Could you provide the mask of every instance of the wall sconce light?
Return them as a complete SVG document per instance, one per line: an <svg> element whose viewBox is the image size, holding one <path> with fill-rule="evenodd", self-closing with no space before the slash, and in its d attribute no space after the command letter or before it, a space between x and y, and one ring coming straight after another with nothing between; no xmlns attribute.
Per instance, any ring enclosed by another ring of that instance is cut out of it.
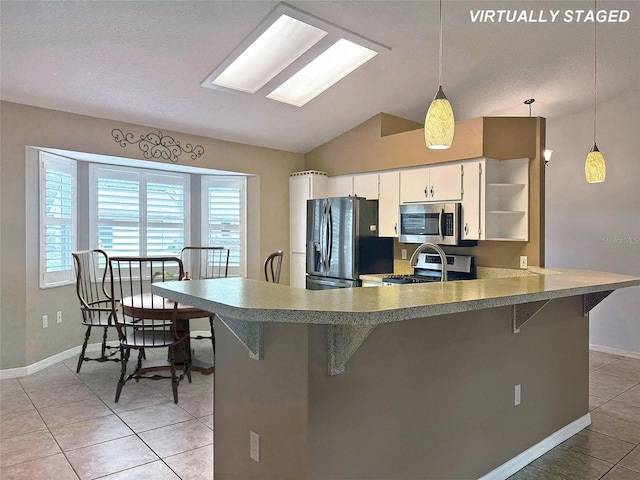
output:
<svg viewBox="0 0 640 480"><path fill-rule="evenodd" d="M543 157L545 162L545 166L548 166L550 160L553 152L553 150L549 149L545 149L543 152ZM532 105L535 101L534 97L526 100L523 103L528 106L529 110L529 117L533 116L532 115Z"/></svg>
<svg viewBox="0 0 640 480"><path fill-rule="evenodd" d="M532 105L535 101L534 97L529 99L525 100L523 103L529 107L529 117L533 116L532 115Z"/></svg>

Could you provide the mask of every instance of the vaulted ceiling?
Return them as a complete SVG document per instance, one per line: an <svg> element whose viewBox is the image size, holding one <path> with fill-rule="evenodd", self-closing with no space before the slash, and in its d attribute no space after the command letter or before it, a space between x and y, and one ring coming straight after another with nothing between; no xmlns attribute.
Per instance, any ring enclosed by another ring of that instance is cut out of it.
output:
<svg viewBox="0 0 640 480"><path fill-rule="evenodd" d="M3 100L273 148L304 153L383 111L421 123L438 85L438 1L289 1L290 5L391 48L378 56L300 109L261 96L202 88L201 83L279 2L273 1L89 1L0 1L0 87ZM591 1L543 1L537 0L473 1L443 1L443 86L458 119L497 115L529 115L524 99L535 98L532 115L554 118L593 106L594 23L577 21L575 11L593 9ZM640 89L640 1L609 0L598 2L598 9L630 11L626 23L598 23L598 102ZM472 22L472 14L488 9L527 12L527 22ZM567 10L574 12L573 21L565 22ZM561 12L552 23L550 10Z"/></svg>

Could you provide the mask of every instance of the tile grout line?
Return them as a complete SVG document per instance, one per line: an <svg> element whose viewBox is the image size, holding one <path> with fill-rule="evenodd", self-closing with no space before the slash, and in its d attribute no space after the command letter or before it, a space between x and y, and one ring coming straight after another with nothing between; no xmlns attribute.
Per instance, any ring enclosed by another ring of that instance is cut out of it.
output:
<svg viewBox="0 0 640 480"><path fill-rule="evenodd" d="M106 407L133 432L131 433L136 436L158 459L123 470L124 471L159 461L161 461L171 472L175 474L178 479L183 479L176 471L146 442L144 440L139 434L142 433L159 429L171 425L176 425L181 423L185 423L189 421L196 420L198 421L208 428L210 428L198 419L196 416L184 409L181 405L177 405L180 409L192 417L191 419L147 430L143 432L135 432L120 415L126 413L145 408L149 408L149 406L143 406L120 412L113 411L109 406L105 404ZM99 398L98 394L93 391L80 377L79 379ZM160 391L154 388L159 393L167 399L167 404L172 400L168 398ZM118 472L113 472L105 476L108 476ZM102 476L91 480L96 480L99 478L105 478ZM187 452L181 452L174 455L178 455Z"/></svg>
<svg viewBox="0 0 640 480"><path fill-rule="evenodd" d="M603 435L609 438L625 442L634 446L630 451L617 462L613 463L588 453L566 447L561 444L554 448L559 448L581 454L611 465L608 470L598 477L598 479L603 479L616 467L621 468L634 473L639 473L620 465L620 462L640 446L640 443L625 441L607 434L590 430L592 432L596 434ZM636 384L625 390L611 399L608 400L598 407L589 411L591 413L612 401L616 398L639 385L640 383L634 380L606 373L609 375L626 380L636 382ZM569 480L575 477L566 477L565 472L559 473L543 468L540 466L534 466L541 471ZM589 368L589 375L603 368L625 359L623 358L616 358L615 360L594 369ZM612 418L619 419L605 413L598 413ZM618 420L624 420L633 425L637 423L622 419ZM621 402L616 402L626 405L628 404ZM591 383L590 377L588 382ZM531 463L529 466L533 466Z"/></svg>

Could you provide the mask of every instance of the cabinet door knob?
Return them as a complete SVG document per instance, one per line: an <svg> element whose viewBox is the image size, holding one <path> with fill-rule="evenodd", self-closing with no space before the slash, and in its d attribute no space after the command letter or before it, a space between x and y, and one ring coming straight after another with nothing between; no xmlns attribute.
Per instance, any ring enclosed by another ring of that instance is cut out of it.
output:
<svg viewBox="0 0 640 480"><path fill-rule="evenodd" d="M431 186L431 190L430 192L432 197L434 197L435 193L434 193L435 191L433 186Z"/></svg>
<svg viewBox="0 0 640 480"><path fill-rule="evenodd" d="M428 187L425 187L424 192L425 197L428 198L429 194L428 189Z"/></svg>
<svg viewBox="0 0 640 480"><path fill-rule="evenodd" d="M394 231L397 235L397 222L394 226Z"/></svg>
<svg viewBox="0 0 640 480"><path fill-rule="evenodd" d="M468 234L469 232L469 230L468 223L465 223L464 230L465 234Z"/></svg>

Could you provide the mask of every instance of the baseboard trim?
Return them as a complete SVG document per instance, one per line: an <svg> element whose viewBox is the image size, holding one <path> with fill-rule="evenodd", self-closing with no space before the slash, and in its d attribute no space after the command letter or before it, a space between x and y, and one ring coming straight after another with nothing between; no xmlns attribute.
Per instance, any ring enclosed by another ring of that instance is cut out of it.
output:
<svg viewBox="0 0 640 480"><path fill-rule="evenodd" d="M35 373L59 362L75 356L79 356L81 350L81 346L76 346L30 365L22 367L0 370L0 380L23 377ZM101 343L87 344L87 353L97 352L101 350ZM190 335L195 336L199 335L204 336L211 336L211 331L193 331ZM106 344L114 347L118 347L118 341L111 341Z"/></svg>
<svg viewBox="0 0 640 480"><path fill-rule="evenodd" d="M547 437L537 444L531 447L494 470L483 476L478 480L503 480L509 477L530 463L591 424L591 419L590 414L586 414Z"/></svg>
<svg viewBox="0 0 640 480"><path fill-rule="evenodd" d="M629 351L603 346L591 344L589 346L590 350L608 354L627 357L636 359L640 359L640 352Z"/></svg>
<svg viewBox="0 0 640 480"><path fill-rule="evenodd" d="M27 366L9 369L0 370L0 379L5 379L23 377L35 373L59 362L75 356L79 356L81 350L81 346L77 346L59 353ZM87 344L87 353L97 352L101 350L101 343ZM107 344L114 347L118 346L118 341L112 341Z"/></svg>

